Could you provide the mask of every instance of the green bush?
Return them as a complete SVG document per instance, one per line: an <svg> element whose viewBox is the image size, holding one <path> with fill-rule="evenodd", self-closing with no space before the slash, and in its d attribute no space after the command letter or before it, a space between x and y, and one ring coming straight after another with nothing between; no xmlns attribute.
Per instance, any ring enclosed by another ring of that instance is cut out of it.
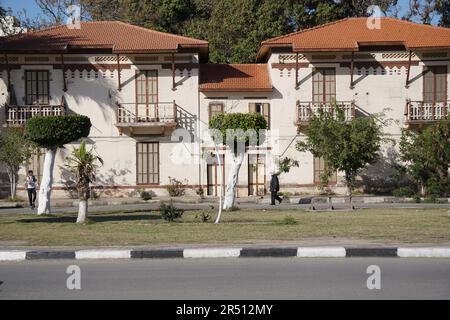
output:
<svg viewBox="0 0 450 320"><path fill-rule="evenodd" d="M416 194L416 191L412 188L409 186L404 186L396 189L392 192L393 196L398 197L411 197Z"/></svg>
<svg viewBox="0 0 450 320"><path fill-rule="evenodd" d="M290 216L288 216L284 217L281 221L280 224L285 225L294 225L298 224L298 222L294 217Z"/></svg>
<svg viewBox="0 0 450 320"><path fill-rule="evenodd" d="M427 187L427 196L434 199L442 196L442 197L446 196L449 192L449 189L448 191L449 186L448 182L443 179L440 179L433 177L432 178L428 180Z"/></svg>
<svg viewBox="0 0 450 320"><path fill-rule="evenodd" d="M26 136L31 141L42 147L49 148L61 147L65 144L78 140L84 137L88 137L92 123L88 117L81 115L66 115L64 116L40 116L29 119L26 123Z"/></svg>
<svg viewBox="0 0 450 320"><path fill-rule="evenodd" d="M213 206L209 206L211 207L207 210L203 210L196 214L195 217L196 219L200 219L202 221L200 222L206 223L212 220L213 212L214 208Z"/></svg>
<svg viewBox="0 0 450 320"><path fill-rule="evenodd" d="M169 184L166 188L166 189L171 197L179 197L184 195L185 193L185 188L183 182L175 178L169 177Z"/></svg>
<svg viewBox="0 0 450 320"><path fill-rule="evenodd" d="M152 194L150 192L140 189L139 188L138 192L140 196L141 199L145 201L151 200L152 198Z"/></svg>
<svg viewBox="0 0 450 320"><path fill-rule="evenodd" d="M163 219L169 222L173 222L176 219L181 218L184 212L184 210L176 208L173 204L172 202L168 204L162 203L160 206L160 212Z"/></svg>

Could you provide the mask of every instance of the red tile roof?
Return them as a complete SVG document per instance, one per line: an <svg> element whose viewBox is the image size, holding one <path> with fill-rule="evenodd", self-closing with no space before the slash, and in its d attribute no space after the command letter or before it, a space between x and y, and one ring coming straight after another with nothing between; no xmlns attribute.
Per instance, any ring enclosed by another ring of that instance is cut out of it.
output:
<svg viewBox="0 0 450 320"><path fill-rule="evenodd" d="M297 32L263 41L258 57L260 57L267 53L269 47L291 46L294 52L335 51L358 51L360 45L373 45L382 44L403 45L408 49L414 50L429 49L450 48L450 28L445 28L415 23L392 18L381 18L381 29L369 29L367 26L367 18L348 18Z"/></svg>
<svg viewBox="0 0 450 320"><path fill-rule="evenodd" d="M265 92L272 91L272 85L268 69L267 64L206 64L201 65L200 74L200 91L225 91L229 92L238 91L254 91Z"/></svg>
<svg viewBox="0 0 450 320"><path fill-rule="evenodd" d="M81 29L69 29L66 25L58 26L14 36L7 37L0 40L0 50L5 51L30 51L43 52L64 51L67 49L111 49L115 53L133 53L177 51L180 48L201 48L207 52L208 42L191 38L161 32L116 21L100 21L96 22L81 22Z"/></svg>

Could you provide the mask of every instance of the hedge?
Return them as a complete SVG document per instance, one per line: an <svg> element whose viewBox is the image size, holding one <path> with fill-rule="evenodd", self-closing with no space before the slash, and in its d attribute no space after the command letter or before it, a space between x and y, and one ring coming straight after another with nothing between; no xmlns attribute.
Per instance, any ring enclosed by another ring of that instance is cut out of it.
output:
<svg viewBox="0 0 450 320"><path fill-rule="evenodd" d="M26 137L31 141L42 147L49 148L61 147L65 144L78 140L84 137L88 137L92 123L87 116L79 115L63 115L61 116L39 116L29 119L26 124Z"/></svg>

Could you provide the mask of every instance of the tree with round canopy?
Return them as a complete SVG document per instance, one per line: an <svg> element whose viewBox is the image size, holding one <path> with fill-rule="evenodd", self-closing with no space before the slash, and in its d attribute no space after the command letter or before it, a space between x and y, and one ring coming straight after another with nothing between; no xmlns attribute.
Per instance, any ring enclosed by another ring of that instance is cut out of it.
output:
<svg viewBox="0 0 450 320"><path fill-rule="evenodd" d="M42 180L40 186L38 204L38 215L51 214L50 199L53 181L53 173L56 154L57 149L64 147L64 145L78 140L84 137L88 137L92 123L88 117L80 115L65 115L63 116L56 116L34 117L28 120L26 124L26 137L40 147L47 149L45 156Z"/></svg>
<svg viewBox="0 0 450 320"><path fill-rule="evenodd" d="M223 205L223 210L230 210L235 204L236 185L238 181L238 177L241 166L245 158L247 147L259 145L264 142L264 134L260 134L268 127L265 119L260 113L221 113L212 117L209 124L213 139L216 145L223 144L229 147L232 155L232 165L226 188L225 197ZM220 222L220 211L216 221L216 223Z"/></svg>

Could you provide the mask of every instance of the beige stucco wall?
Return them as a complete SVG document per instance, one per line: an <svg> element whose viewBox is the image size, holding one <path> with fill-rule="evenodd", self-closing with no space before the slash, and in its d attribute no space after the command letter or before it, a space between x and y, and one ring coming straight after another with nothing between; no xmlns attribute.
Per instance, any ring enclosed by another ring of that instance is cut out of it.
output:
<svg viewBox="0 0 450 320"><path fill-rule="evenodd" d="M296 192L315 191L313 172L313 156L308 153L301 153L295 150L295 142L299 139L304 139L304 134L297 134L296 117L296 101L312 101L312 72L315 67L336 67L336 97L338 101L354 100L361 114L386 112L386 117L394 119L385 128L385 134L397 140L405 120L404 112L407 99L422 100L423 71L424 65L449 65L447 59L429 59L424 62L419 54L412 59L419 64L411 67L409 88L405 88L407 68L390 68L373 70L355 69L354 88L350 88L349 68L340 67L344 53L337 53L334 61L313 60L310 54L299 62L309 64L298 71L299 89L295 88L295 68L272 68L272 63L280 63L282 53L273 53L270 57L267 66L273 85L273 93L255 92L199 92L199 69L185 70L176 70L176 90L172 90L172 72L170 68L163 68L162 64L170 64L159 55L159 63L139 64L133 60L120 62L124 64L132 64L130 69L123 69L121 73L122 91L117 90L117 71L83 73L66 71L68 91L63 93L63 77L61 69L52 69L56 56L50 56L50 65L25 65L11 71L11 79L19 104L24 104L24 69L48 69L51 73L50 94L52 104L59 104L64 94L70 112L89 116L93 124L88 141L106 162L100 170L98 184L106 187L103 193L128 196L134 194L136 189L142 186L136 186L136 141L160 142L160 186L144 186L159 194L165 194L169 176L175 177L195 187L207 184L206 163L201 157L204 152L202 147L212 147L200 142L206 138L204 130L208 129L208 107L211 102L222 102L226 112L249 112L249 103L270 103L271 132L277 137L259 151L252 150L248 153L266 154L266 184L270 177L271 161L277 157L290 157L299 161L299 168L293 168L289 174L284 174L279 178L284 191ZM175 101L181 113L178 123L190 133L181 140L167 136L152 136L132 137L121 135L115 125L116 121L115 112L116 102L135 103L135 84L134 77L136 70L147 70L158 69L159 102ZM55 169L56 195L64 195L59 191L64 185L62 166L65 157L74 144L59 150ZM4 105L7 99L6 86L6 70L2 70L0 82L0 123L2 129L5 122ZM248 157L240 172L238 195L246 196L248 188ZM383 52L372 52L375 60L407 62L408 58L405 52L391 52L401 58L383 58ZM226 176L229 172L230 157L225 150ZM198 62L198 56L194 53L188 57L190 62ZM386 155L393 152L386 144L383 151ZM91 62L99 55L88 55ZM102 64L117 65L113 60ZM296 62L292 59L286 63ZM188 160L180 161L184 157Z"/></svg>

